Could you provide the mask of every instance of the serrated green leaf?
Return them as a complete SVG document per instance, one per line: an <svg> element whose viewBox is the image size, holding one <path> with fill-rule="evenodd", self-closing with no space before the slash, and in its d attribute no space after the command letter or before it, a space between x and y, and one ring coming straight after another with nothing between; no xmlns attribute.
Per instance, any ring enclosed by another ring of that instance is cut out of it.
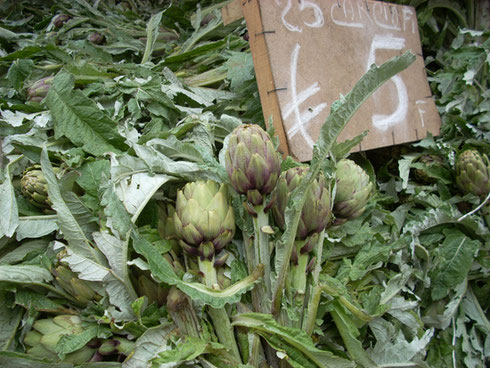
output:
<svg viewBox="0 0 490 368"><path fill-rule="evenodd" d="M158 251L150 242L134 231L132 235L133 241L133 246L136 252L145 256L149 264L152 275L160 281L171 285L175 285L181 290L192 298L200 301L214 308L221 308L228 304L232 304L238 302L243 294L253 288L254 284L263 274L263 266L254 270L252 274L229 287L223 290L216 290L208 288L202 284L182 281L176 274L170 264Z"/></svg>
<svg viewBox="0 0 490 368"><path fill-rule="evenodd" d="M18 217L18 209L13 186L11 181L10 174L10 164L5 171L3 181L0 185L0 213L2 214L0 217L0 238L4 236L11 237L14 233L17 227L19 222Z"/></svg>
<svg viewBox="0 0 490 368"><path fill-rule="evenodd" d="M447 236L438 249L440 259L439 264L432 274L431 296L434 300L438 300L448 295L449 291L465 280L470 270L477 251L480 245L479 241L468 238L465 234L458 230L452 229L446 229L442 231Z"/></svg>
<svg viewBox="0 0 490 368"><path fill-rule="evenodd" d="M34 66L34 62L29 59L18 59L12 63L7 73L7 77L12 86L18 91L20 90L24 82L30 75Z"/></svg>
<svg viewBox="0 0 490 368"><path fill-rule="evenodd" d="M51 281L53 278L50 272L46 269L42 267L31 265L0 265L0 282L8 282L16 284L21 284L25 285L36 284L36 285Z"/></svg>
<svg viewBox="0 0 490 368"><path fill-rule="evenodd" d="M86 163L76 170L80 173L80 177L76 178L76 183L87 193L95 197L97 197L101 182L102 178L108 178L110 175L110 163L108 160L104 160L100 159L100 160L89 162Z"/></svg>
<svg viewBox="0 0 490 368"><path fill-rule="evenodd" d="M141 63L142 64L146 63L150 59L156 40L158 36L160 25L162 19L163 11L153 15L150 19L148 23L146 28L147 36L147 41L144 54Z"/></svg>
<svg viewBox="0 0 490 368"><path fill-rule="evenodd" d="M48 215L44 216L25 216L19 217L19 224L16 233L16 239L20 241L26 238L39 238L58 230L57 219L57 215Z"/></svg>
<svg viewBox="0 0 490 368"><path fill-rule="evenodd" d="M19 306L15 306L12 302L12 298L7 295L7 292L0 291L0 350L10 350L13 344L15 335L21 319L25 311Z"/></svg>
<svg viewBox="0 0 490 368"><path fill-rule="evenodd" d="M28 310L32 308L34 310L39 312L62 313L67 311L64 306L58 302L49 298L46 295L42 295L34 292L27 289L18 289L15 294L15 303L19 305Z"/></svg>
<svg viewBox="0 0 490 368"><path fill-rule="evenodd" d="M96 248L92 246L87 236L82 227L83 224L79 223L63 198L60 186L56 177L54 174L52 166L49 160L46 148L44 146L41 156L41 166L48 185L48 194L53 204L52 208L56 211L58 218L58 224L65 238L68 242L71 248L76 252L95 263L103 263L103 256Z"/></svg>
<svg viewBox="0 0 490 368"><path fill-rule="evenodd" d="M263 336L267 340L271 339L271 342L278 344L280 342L274 339L279 338L282 345L287 354L287 345L292 346L296 351L301 353L310 366L327 367L355 367L354 363L342 358L335 356L333 353L316 348L311 338L307 335L305 331L295 328L282 326L270 315L255 313L243 313L234 317L232 325L236 326L240 326L252 329Z"/></svg>
<svg viewBox="0 0 490 368"><path fill-rule="evenodd" d="M46 98L46 102L51 112L52 118L54 122L55 139L65 136L70 139L75 145L80 146L87 152L96 156L100 156L108 152L117 152L127 149L123 137L119 135L116 123L110 119L107 115L96 106L94 102L78 90L74 90L74 77L66 73L61 73L55 77Z"/></svg>
<svg viewBox="0 0 490 368"><path fill-rule="evenodd" d="M36 240L26 241L22 243L22 244L0 258L0 264L12 264L20 262L24 260L25 258L34 256L41 253L45 252L49 244L49 240L45 239L34 239Z"/></svg>
<svg viewBox="0 0 490 368"><path fill-rule="evenodd" d="M148 329L136 340L134 353L125 361L125 368L137 368L146 367L152 359L156 357L159 353L169 349L168 343L175 333L175 326L171 323L164 323L161 325Z"/></svg>
<svg viewBox="0 0 490 368"><path fill-rule="evenodd" d="M352 359L362 367L367 368L376 368L377 366L368 355L358 338L360 334L355 324L349 316L340 305L334 302L334 307L331 313L331 315L346 347Z"/></svg>

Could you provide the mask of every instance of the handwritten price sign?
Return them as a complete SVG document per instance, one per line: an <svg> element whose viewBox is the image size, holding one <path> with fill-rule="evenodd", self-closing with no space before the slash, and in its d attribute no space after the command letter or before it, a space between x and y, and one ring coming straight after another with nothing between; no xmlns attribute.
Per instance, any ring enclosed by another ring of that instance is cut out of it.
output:
<svg viewBox="0 0 490 368"><path fill-rule="evenodd" d="M357 150L363 150L414 141L424 138L429 132L437 136L441 122L426 78L415 11L412 7L402 6L377 1L355 0L239 0L246 20L265 120L272 119L281 143L281 150L303 161L311 159L313 145L334 101L348 92L372 64L381 64L394 56L410 50L418 56L416 62L405 71L395 76L368 99L343 131L340 140L350 139L368 130L368 134Z"/></svg>

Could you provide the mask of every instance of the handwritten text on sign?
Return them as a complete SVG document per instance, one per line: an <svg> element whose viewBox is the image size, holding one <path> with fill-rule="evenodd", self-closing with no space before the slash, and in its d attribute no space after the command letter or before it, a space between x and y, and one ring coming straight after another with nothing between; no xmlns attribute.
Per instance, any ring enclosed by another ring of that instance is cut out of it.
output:
<svg viewBox="0 0 490 368"><path fill-rule="evenodd" d="M363 140L361 150L418 140L426 136L427 132L438 134L440 120L427 81L422 58L416 15L413 8L375 1L355 0L283 0L261 1L259 3L269 60L280 109L280 119L288 141L289 153L303 161L311 159L313 145L334 101L342 94L346 94L374 62L379 65L394 56L409 50L420 56L412 66L386 83L362 106L341 135L340 140L350 139L369 129L369 135ZM257 79L261 78L261 71L256 64ZM269 111L263 111L267 120Z"/></svg>

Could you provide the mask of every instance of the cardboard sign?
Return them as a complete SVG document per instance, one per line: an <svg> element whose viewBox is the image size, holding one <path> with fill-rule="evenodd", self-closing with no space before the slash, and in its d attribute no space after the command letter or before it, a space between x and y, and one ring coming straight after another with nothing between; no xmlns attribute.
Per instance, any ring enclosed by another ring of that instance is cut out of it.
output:
<svg viewBox="0 0 490 368"><path fill-rule="evenodd" d="M368 134L356 150L365 150L419 140L427 136L427 132L438 135L441 122L427 81L422 54L415 8L376 1L353 0L239 0L247 25L254 64L265 121L271 118L280 140L281 150L301 161L311 160L313 145L334 101L347 93L374 62L378 65L410 49L418 57L411 66L388 81L367 100L347 125L338 140L352 139L368 129Z"/></svg>

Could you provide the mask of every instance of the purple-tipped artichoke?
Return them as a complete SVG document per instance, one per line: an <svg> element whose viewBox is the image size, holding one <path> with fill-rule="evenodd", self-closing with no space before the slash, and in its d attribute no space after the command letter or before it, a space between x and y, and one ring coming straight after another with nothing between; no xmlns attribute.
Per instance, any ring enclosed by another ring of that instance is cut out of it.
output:
<svg viewBox="0 0 490 368"><path fill-rule="evenodd" d="M176 206L174 216L174 223L175 231L180 240L179 242L183 249L190 254L201 257L201 260L211 260L230 242L234 235L235 229L235 223L233 209L228 202L226 188L223 184L208 180L188 183L177 194ZM212 243L212 248L207 245Z"/></svg>
<svg viewBox="0 0 490 368"><path fill-rule="evenodd" d="M366 204L371 193L373 186L366 172L358 165L354 161L347 159L342 159L337 163L336 172L336 193L334 203L333 212L335 216L334 224L339 225L350 219L358 218L364 212Z"/></svg>
<svg viewBox="0 0 490 368"><path fill-rule="evenodd" d="M105 43L105 37L103 34L96 32L95 32L91 34L90 35L88 39L92 44L101 45L101 44Z"/></svg>
<svg viewBox="0 0 490 368"><path fill-rule="evenodd" d="M225 156L225 164L227 172L233 187L238 193L246 195L251 205L258 206L263 204L265 196L273 191L280 173L281 168L280 163L280 155L275 149L269 135L260 126L253 124L243 124L234 129L230 136L227 150Z"/></svg>
<svg viewBox="0 0 490 368"><path fill-rule="evenodd" d="M61 27L70 19L71 19L71 16L67 14L57 14L53 19L53 24L56 28L60 28Z"/></svg>
<svg viewBox="0 0 490 368"><path fill-rule="evenodd" d="M459 156L455 166L456 172L456 182L460 189L465 193L471 193L477 196L482 197L486 196L490 191L490 163L487 155L481 154L476 150L466 150Z"/></svg>
<svg viewBox="0 0 490 368"><path fill-rule="evenodd" d="M29 101L40 102L46 97L50 87L55 77L51 76L50 77L46 77L39 80L35 82L28 88L27 92Z"/></svg>
<svg viewBox="0 0 490 368"><path fill-rule="evenodd" d="M327 186L325 176L321 174L313 182L308 191L306 199L301 214L296 236L297 239L303 240L310 236L320 232L324 230L330 221L331 207L331 201L329 188ZM285 229L285 212L289 196L294 189L299 185L309 169L306 165L289 169L280 175L274 194L274 203L272 207L272 211L276 225L282 229Z"/></svg>

